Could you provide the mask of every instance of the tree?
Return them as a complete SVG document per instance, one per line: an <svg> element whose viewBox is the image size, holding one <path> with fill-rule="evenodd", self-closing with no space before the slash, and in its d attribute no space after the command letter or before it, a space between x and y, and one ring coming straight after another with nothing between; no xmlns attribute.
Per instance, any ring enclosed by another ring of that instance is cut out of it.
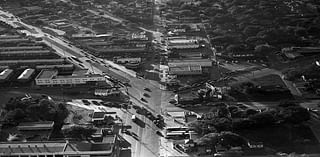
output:
<svg viewBox="0 0 320 157"><path fill-rule="evenodd" d="M261 45L257 45L254 50L255 53L262 54L276 50L274 49L276 48L272 46L267 44L259 44Z"/></svg>
<svg viewBox="0 0 320 157"><path fill-rule="evenodd" d="M302 107L298 106L290 106L285 108L280 111L279 116L280 117L286 122L297 124L301 123L310 119L310 114L308 110Z"/></svg>
<svg viewBox="0 0 320 157"><path fill-rule="evenodd" d="M246 139L235 133L229 132L222 132L220 135L220 144L225 147L229 148L232 147L243 146L247 146L248 143Z"/></svg>
<svg viewBox="0 0 320 157"><path fill-rule="evenodd" d="M238 119L233 119L233 124L232 122L233 126L232 125L233 129L234 130L249 129L254 127L255 125L255 121L249 119L237 118Z"/></svg>
<svg viewBox="0 0 320 157"><path fill-rule="evenodd" d="M65 126L62 128L62 132L65 137L79 139L79 140L86 139L91 136L94 132L96 132L97 129L93 127L89 126L79 125L72 125L70 126Z"/></svg>
<svg viewBox="0 0 320 157"><path fill-rule="evenodd" d="M13 110L12 110L6 113L4 119L5 122L9 124L15 125L19 123L20 121L24 119L26 115L25 116L25 112L22 109L18 108Z"/></svg>
<svg viewBox="0 0 320 157"><path fill-rule="evenodd" d="M249 117L250 120L255 121L256 126L267 126L273 124L276 120L273 112L267 111L266 111L250 116Z"/></svg>
<svg viewBox="0 0 320 157"><path fill-rule="evenodd" d="M219 141L219 133L210 133L208 134L207 134L200 138L196 141L197 145L204 146L214 147Z"/></svg>
<svg viewBox="0 0 320 157"><path fill-rule="evenodd" d="M206 120L198 120L196 121L190 122L188 125L188 127L196 132L201 135L205 135L205 134L217 132L216 128L211 123L210 121Z"/></svg>

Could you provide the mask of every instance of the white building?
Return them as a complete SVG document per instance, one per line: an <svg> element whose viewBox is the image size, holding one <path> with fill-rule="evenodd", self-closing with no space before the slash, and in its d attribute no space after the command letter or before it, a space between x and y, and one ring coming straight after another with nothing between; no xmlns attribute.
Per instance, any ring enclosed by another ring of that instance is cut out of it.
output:
<svg viewBox="0 0 320 157"><path fill-rule="evenodd" d="M178 59L174 60L169 60L168 65L170 67L187 66L199 66L199 64L202 68L207 67L212 67L212 61L209 59L185 59L181 60Z"/></svg>
<svg viewBox="0 0 320 157"><path fill-rule="evenodd" d="M200 65L185 65L181 66L169 67L169 72L167 72L171 75L201 75L202 73L202 69Z"/></svg>
<svg viewBox="0 0 320 157"><path fill-rule="evenodd" d="M140 57L138 58L115 58L114 61L118 64L134 63L141 63L141 58Z"/></svg>
<svg viewBox="0 0 320 157"><path fill-rule="evenodd" d="M116 88L113 88L109 89L95 89L94 95L99 96L119 96L120 94L120 90Z"/></svg>
<svg viewBox="0 0 320 157"><path fill-rule="evenodd" d="M35 72L35 70L33 69L27 68L29 69L26 69L21 73L17 79L20 81L26 81L30 80L30 79Z"/></svg>
<svg viewBox="0 0 320 157"><path fill-rule="evenodd" d="M175 39L171 40L168 40L168 44L167 49L184 49L199 48L200 44L199 46L198 40L190 39Z"/></svg>
<svg viewBox="0 0 320 157"><path fill-rule="evenodd" d="M90 82L99 82L106 81L106 79L104 76L96 74L86 74L85 72L81 71L77 73L74 72L72 75L64 76L58 75L58 71L56 70L42 70L38 75L35 80L37 85L41 86L42 85L75 85L86 84Z"/></svg>
<svg viewBox="0 0 320 157"><path fill-rule="evenodd" d="M0 74L0 82L3 82L9 79L9 77L13 74L13 70L11 69L7 69L3 70Z"/></svg>

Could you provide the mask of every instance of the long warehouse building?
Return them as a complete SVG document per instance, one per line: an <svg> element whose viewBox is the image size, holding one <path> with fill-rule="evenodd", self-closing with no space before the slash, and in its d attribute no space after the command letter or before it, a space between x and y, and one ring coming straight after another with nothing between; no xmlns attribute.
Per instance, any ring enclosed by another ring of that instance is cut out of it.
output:
<svg viewBox="0 0 320 157"><path fill-rule="evenodd" d="M43 46L15 46L11 47L0 47L0 51L11 51L26 50L38 50L43 49Z"/></svg>
<svg viewBox="0 0 320 157"><path fill-rule="evenodd" d="M71 75L59 75L58 70L48 70L44 69L46 70L42 70L38 75L35 80L36 81L36 85L42 86L61 85L78 85L91 83L100 82L106 82L106 78L104 76L96 74L87 74L84 72L83 71L75 72Z"/></svg>
<svg viewBox="0 0 320 157"><path fill-rule="evenodd" d="M33 59L31 60L0 60L0 65L29 65L45 65L43 64L47 65L58 64L62 64L66 62L65 59Z"/></svg>
<svg viewBox="0 0 320 157"><path fill-rule="evenodd" d="M207 67L212 67L212 61L209 59L185 59L181 60L175 59L177 60L169 60L168 65L169 67L186 66L195 66L200 65L202 68Z"/></svg>

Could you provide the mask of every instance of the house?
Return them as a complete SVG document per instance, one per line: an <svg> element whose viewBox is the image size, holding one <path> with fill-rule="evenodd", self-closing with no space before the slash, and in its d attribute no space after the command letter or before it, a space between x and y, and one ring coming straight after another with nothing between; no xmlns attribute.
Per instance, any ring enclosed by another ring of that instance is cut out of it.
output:
<svg viewBox="0 0 320 157"><path fill-rule="evenodd" d="M222 96L227 93L227 92L231 90L231 87L229 86L225 83L221 82L217 82L209 81L208 83L207 81L205 85L208 90L211 90L210 95L209 93L210 97L214 97L220 99L222 99Z"/></svg>
<svg viewBox="0 0 320 157"><path fill-rule="evenodd" d="M195 150L196 142L195 144L194 140L190 139L187 139L183 141L185 142L181 145L184 151L185 152L189 152L193 150Z"/></svg>
<svg viewBox="0 0 320 157"><path fill-rule="evenodd" d="M196 121L198 116L194 113L190 112L185 112L185 122L187 123L191 122Z"/></svg>
<svg viewBox="0 0 320 157"><path fill-rule="evenodd" d="M91 121L94 125L98 125L112 123L115 119L110 115L115 114L117 113L115 112L93 112L91 117Z"/></svg>

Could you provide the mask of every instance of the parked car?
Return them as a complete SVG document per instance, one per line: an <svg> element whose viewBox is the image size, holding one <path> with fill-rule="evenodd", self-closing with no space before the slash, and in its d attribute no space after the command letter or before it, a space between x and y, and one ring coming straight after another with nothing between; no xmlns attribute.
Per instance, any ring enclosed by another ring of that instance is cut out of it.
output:
<svg viewBox="0 0 320 157"><path fill-rule="evenodd" d="M148 88L144 88L145 91L151 92L152 91Z"/></svg>
<svg viewBox="0 0 320 157"><path fill-rule="evenodd" d="M147 100L143 98L139 99L144 102L147 102Z"/></svg>
<svg viewBox="0 0 320 157"><path fill-rule="evenodd" d="M149 98L151 96L149 94L145 93L142 95Z"/></svg>
<svg viewBox="0 0 320 157"><path fill-rule="evenodd" d="M164 136L160 131L156 131L156 134L162 137L164 137Z"/></svg>
<svg viewBox="0 0 320 157"><path fill-rule="evenodd" d="M102 105L100 103L96 101L92 101L93 104L98 106Z"/></svg>
<svg viewBox="0 0 320 157"><path fill-rule="evenodd" d="M90 105L90 102L88 100L84 99L81 101L86 105Z"/></svg>

